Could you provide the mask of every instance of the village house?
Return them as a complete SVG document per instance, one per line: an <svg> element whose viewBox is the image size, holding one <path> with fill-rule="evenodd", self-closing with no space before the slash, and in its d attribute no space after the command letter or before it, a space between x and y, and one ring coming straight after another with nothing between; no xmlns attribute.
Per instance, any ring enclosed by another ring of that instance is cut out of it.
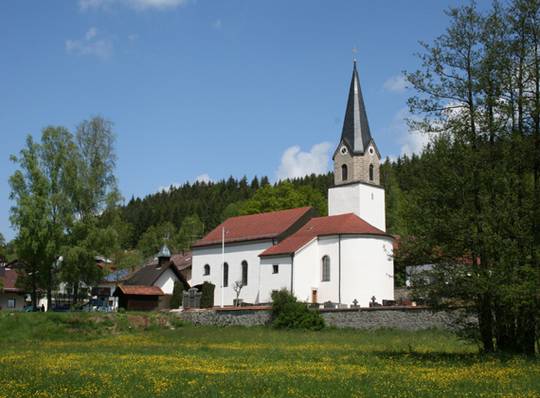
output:
<svg viewBox="0 0 540 398"><path fill-rule="evenodd" d="M16 269L12 268L4 259L0 259L0 310L22 310L26 303L26 295L24 289L17 287L17 281L18 275Z"/></svg>
<svg viewBox="0 0 540 398"><path fill-rule="evenodd" d="M394 299L393 237L386 233L385 204L385 191L380 185L380 153L371 134L355 61L353 69L341 138L333 155L334 169L334 185L328 192L328 216L316 218L312 208L307 207L229 218L193 245L191 281L196 285L208 281L216 286L214 300L215 305L232 305L236 295L233 288L236 281L242 285L240 297L245 302L255 304L271 302L272 291L286 288L301 300L315 304L329 302L344 306L356 304L367 307L374 297L378 301Z"/></svg>
<svg viewBox="0 0 540 398"><path fill-rule="evenodd" d="M189 286L188 283L180 268L184 267L184 271L188 268L190 256L177 255L176 260L180 266L178 267L172 260L172 256L169 249L164 245L158 254L156 260L149 263L132 273L125 276L119 281L117 286L113 293L113 297L118 297L118 307L130 310L149 310L169 308L170 302L173 292L175 283L181 283L186 290Z"/></svg>

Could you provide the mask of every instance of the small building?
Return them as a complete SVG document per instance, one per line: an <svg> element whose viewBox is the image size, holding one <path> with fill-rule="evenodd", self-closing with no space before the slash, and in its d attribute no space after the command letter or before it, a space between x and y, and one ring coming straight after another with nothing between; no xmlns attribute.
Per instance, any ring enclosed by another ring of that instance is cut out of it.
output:
<svg viewBox="0 0 540 398"><path fill-rule="evenodd" d="M134 272L126 276L119 284L114 292L114 296L118 297L118 307L127 309L148 310L169 308L170 302L173 292L175 283L180 282L187 291L189 285L184 276L171 259L171 253L165 244L157 255L157 260L146 265Z"/></svg>
<svg viewBox="0 0 540 398"><path fill-rule="evenodd" d="M26 295L24 289L20 288L16 286L18 275L16 270L6 266L0 267L0 310L22 310L26 303Z"/></svg>
<svg viewBox="0 0 540 398"><path fill-rule="evenodd" d="M118 297L118 304L120 308L132 311L136 310L141 311L154 310L159 309L160 297L164 296L162 289L156 286L126 285L119 285L114 292L114 296Z"/></svg>

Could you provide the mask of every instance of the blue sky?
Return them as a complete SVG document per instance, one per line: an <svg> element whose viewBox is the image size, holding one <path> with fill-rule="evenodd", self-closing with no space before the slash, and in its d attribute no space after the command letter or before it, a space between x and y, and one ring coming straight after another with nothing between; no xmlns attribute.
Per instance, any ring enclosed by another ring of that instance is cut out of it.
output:
<svg viewBox="0 0 540 398"><path fill-rule="evenodd" d="M414 70L419 64L413 54L419 50L418 40L430 41L444 30L447 23L443 10L450 5L462 4L457 0L332 1L174 0L88 0L40 1L0 1L0 231L8 238L14 237L9 222L9 176L15 170L8 157L22 149L27 133L37 136L46 125L63 125L73 130L79 122L94 115L101 115L114 122L117 138L116 149L118 156L117 174L121 191L125 198L149 194L169 185L202 179L268 175L272 180L312 172L323 172L329 169L331 153L339 140L352 67L352 48L356 47L360 77L372 133L383 156L397 156L405 152L418 151L425 139L408 133L403 121L408 93L399 75L402 70Z"/></svg>

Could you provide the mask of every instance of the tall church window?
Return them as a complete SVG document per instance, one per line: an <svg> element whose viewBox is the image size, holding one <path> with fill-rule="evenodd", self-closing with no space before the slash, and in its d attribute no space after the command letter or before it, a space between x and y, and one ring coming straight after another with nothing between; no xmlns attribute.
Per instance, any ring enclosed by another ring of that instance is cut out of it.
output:
<svg viewBox="0 0 540 398"><path fill-rule="evenodd" d="M374 168L373 164L370 164L369 169L369 180L372 181L374 180Z"/></svg>
<svg viewBox="0 0 540 398"><path fill-rule="evenodd" d="M329 256L325 255L322 259L322 280L323 282L328 281L330 281L330 260Z"/></svg>
<svg viewBox="0 0 540 398"><path fill-rule="evenodd" d="M343 164L341 167L342 179L342 181L346 181L348 178L348 169L347 165Z"/></svg>
<svg viewBox="0 0 540 398"><path fill-rule="evenodd" d="M227 287L228 286L229 270L229 266L227 262L226 261L223 265L223 287Z"/></svg>
<svg viewBox="0 0 540 398"><path fill-rule="evenodd" d="M247 261L243 260L241 266L242 264L242 283L245 287L248 283L248 265Z"/></svg>
<svg viewBox="0 0 540 398"><path fill-rule="evenodd" d="M203 275L205 276L210 275L210 267L207 263L205 266L204 264L204 271Z"/></svg>

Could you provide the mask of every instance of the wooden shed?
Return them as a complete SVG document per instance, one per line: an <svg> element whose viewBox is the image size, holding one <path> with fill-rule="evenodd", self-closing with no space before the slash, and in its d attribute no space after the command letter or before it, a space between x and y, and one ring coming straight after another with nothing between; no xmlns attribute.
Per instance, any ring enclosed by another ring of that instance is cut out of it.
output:
<svg viewBox="0 0 540 398"><path fill-rule="evenodd" d="M133 285L118 285L114 293L119 299L119 307L124 309L134 311L132 310L146 311L158 309L159 303L159 298L164 295L163 291L159 287L155 286Z"/></svg>

